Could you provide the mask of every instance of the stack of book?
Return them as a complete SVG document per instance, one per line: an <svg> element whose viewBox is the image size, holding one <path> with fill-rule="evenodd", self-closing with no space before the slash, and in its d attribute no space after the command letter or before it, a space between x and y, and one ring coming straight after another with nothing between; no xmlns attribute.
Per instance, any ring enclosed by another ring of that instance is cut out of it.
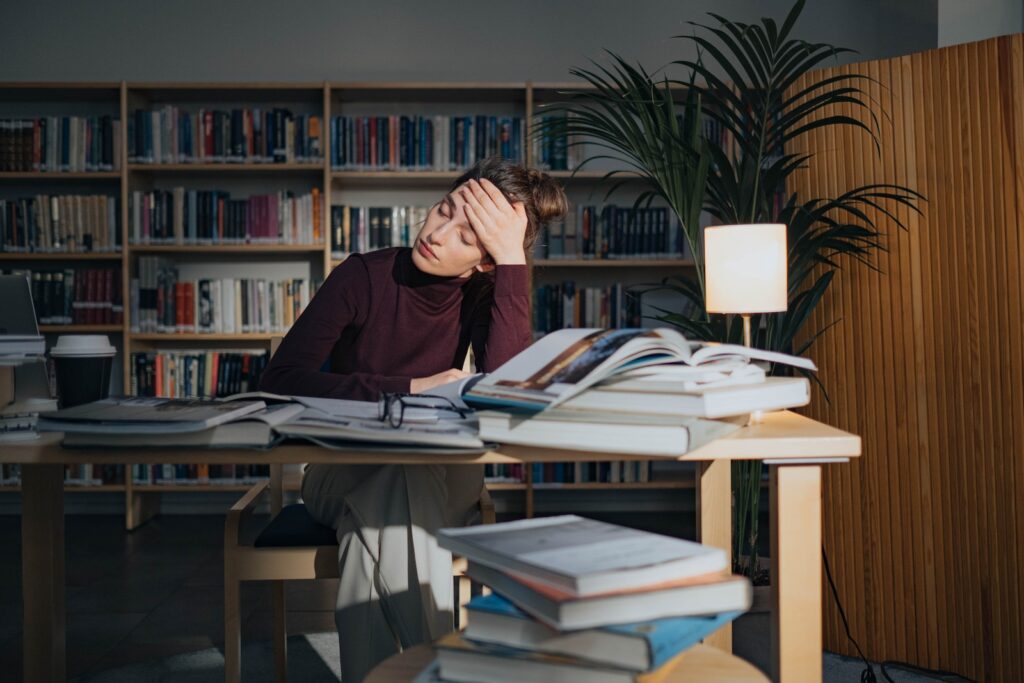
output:
<svg viewBox="0 0 1024 683"><path fill-rule="evenodd" d="M726 552L689 541L631 529L570 515L464 528L441 529L438 535L439 545L467 558L469 577L491 588L494 593L471 600L466 630L448 635L436 642L440 678L447 681L557 681L561 683L629 682L655 680L686 664L686 650L750 607L751 589L748 579L728 574Z"/></svg>
<svg viewBox="0 0 1024 683"><path fill-rule="evenodd" d="M121 300L121 279L120 268L89 268L85 269L66 268L58 270L13 269L0 269L0 274L23 274L30 282L35 313L38 324L48 325L95 324L121 325L123 321L123 304Z"/></svg>
<svg viewBox="0 0 1024 683"><path fill-rule="evenodd" d="M809 381L803 377L767 377L764 367L754 362L779 363L810 371L817 369L811 361L798 357L735 345L690 343L674 329L604 329L582 328L553 331L474 384L462 399L478 411L481 438L487 441L611 453L628 453L652 456L678 457L709 442L728 435L746 423L750 413L807 405L810 398Z"/></svg>

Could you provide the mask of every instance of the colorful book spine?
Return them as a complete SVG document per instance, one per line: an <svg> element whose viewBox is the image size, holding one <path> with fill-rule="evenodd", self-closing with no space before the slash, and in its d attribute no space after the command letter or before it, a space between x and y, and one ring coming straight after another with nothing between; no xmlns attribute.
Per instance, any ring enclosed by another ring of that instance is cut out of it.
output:
<svg viewBox="0 0 1024 683"><path fill-rule="evenodd" d="M379 116L337 116L331 118L331 167L336 170L450 171L466 168L491 155L521 162L524 158L525 123L523 118L516 116L383 115Z"/></svg>
<svg viewBox="0 0 1024 683"><path fill-rule="evenodd" d="M29 118L0 118L0 172L106 172L120 170L121 141L121 121L110 116L48 116Z"/></svg>
<svg viewBox="0 0 1024 683"><path fill-rule="evenodd" d="M180 280L173 262L163 257L139 257L138 276L130 282L130 296L132 331L143 333L197 333L226 334L286 332L304 309L313 294L309 281L302 279L271 280L260 278L235 279L231 278Z"/></svg>
<svg viewBox="0 0 1024 683"><path fill-rule="evenodd" d="M46 253L85 252L117 253L121 246L119 199L105 195L40 195L31 197L0 199L0 251L15 253L42 252Z"/></svg>
<svg viewBox="0 0 1024 683"><path fill-rule="evenodd" d="M258 390L260 377L269 360L269 353L265 351L239 350L224 351L200 350L166 351L132 352L130 362L130 384L133 395L141 396L179 398L216 397Z"/></svg>
<svg viewBox="0 0 1024 683"><path fill-rule="evenodd" d="M166 105L156 109L136 109L128 119L128 158L131 163L148 164L199 163L321 163L323 158L321 117L313 114L295 114L286 108L235 108L228 110L201 108L190 110L173 105Z"/></svg>
<svg viewBox="0 0 1024 683"><path fill-rule="evenodd" d="M558 329L588 327L613 328L642 327L642 296L639 292L631 291L621 282L602 287L582 287L570 280L561 283L537 286L534 291L534 328L537 333L544 334Z"/></svg>
<svg viewBox="0 0 1024 683"><path fill-rule="evenodd" d="M170 190L133 191L129 199L129 241L133 244L209 245L224 244L318 244L324 239L320 204L322 195L318 187L300 197L289 191L232 199L227 191L190 189L176 187Z"/></svg>

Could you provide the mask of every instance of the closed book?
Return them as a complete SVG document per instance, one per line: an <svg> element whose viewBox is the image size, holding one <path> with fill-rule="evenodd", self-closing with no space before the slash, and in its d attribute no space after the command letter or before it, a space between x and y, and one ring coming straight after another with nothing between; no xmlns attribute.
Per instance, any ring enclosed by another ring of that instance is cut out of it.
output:
<svg viewBox="0 0 1024 683"><path fill-rule="evenodd" d="M184 447L188 446L203 447L269 447L280 439L274 432L274 427L292 418L305 408L299 404L282 403L268 406L259 412L250 414L234 421L198 431L167 434L125 433L66 433L62 443L69 447Z"/></svg>
<svg viewBox="0 0 1024 683"><path fill-rule="evenodd" d="M563 404L558 407L534 414L521 414L496 411L481 411L477 412L481 439L506 444L515 444L612 453L628 453L675 458L714 440L727 436L740 428L740 424L672 415L648 415L624 411L616 413L613 406L606 406L607 412L570 410L562 408Z"/></svg>
<svg viewBox="0 0 1024 683"><path fill-rule="evenodd" d="M41 413L39 425L40 431L153 434L198 431L238 419L265 408L266 404L261 400L196 399L125 397L113 397L56 411ZM172 374L168 388L171 393L178 393L177 374Z"/></svg>
<svg viewBox="0 0 1024 683"><path fill-rule="evenodd" d="M470 527L441 528L437 535L439 545L478 564L511 572L576 596L582 596L644 587L657 583L725 571L728 563L725 551L699 543L570 515L562 515Z"/></svg>
<svg viewBox="0 0 1024 683"><path fill-rule="evenodd" d="M441 679L454 682L477 683L484 681L529 681L533 683L657 683L667 681L686 654L682 653L656 671L643 674L551 654L531 652L472 642L456 633L449 633L435 643Z"/></svg>
<svg viewBox="0 0 1024 683"><path fill-rule="evenodd" d="M779 410L807 405L810 400L810 383L804 377L768 377L757 383L720 386L690 391L681 390L681 382L659 381L652 374L650 379L632 379L620 381L611 381L592 387L557 406L569 417L575 410L592 415L602 415L632 413L648 415L703 417L710 419L751 413L758 410L765 411Z"/></svg>
<svg viewBox="0 0 1024 683"><path fill-rule="evenodd" d="M576 658L640 672L659 668L676 655L697 643L743 612L733 611L704 616L690 616L666 618L573 631L558 631L537 620L497 593L473 598L468 605L468 622L463 634L469 640Z"/></svg>
<svg viewBox="0 0 1024 683"><path fill-rule="evenodd" d="M528 613L556 630L566 631L674 617L716 614L749 609L752 597L751 585L748 579L723 572L661 582L633 588L579 597L518 575L513 575L469 560L467 573L473 580L487 585Z"/></svg>

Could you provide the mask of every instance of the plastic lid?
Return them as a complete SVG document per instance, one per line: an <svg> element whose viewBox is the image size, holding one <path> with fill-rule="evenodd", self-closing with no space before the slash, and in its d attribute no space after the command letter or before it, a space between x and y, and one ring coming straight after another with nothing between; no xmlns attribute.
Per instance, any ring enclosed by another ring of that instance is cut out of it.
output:
<svg viewBox="0 0 1024 683"><path fill-rule="evenodd" d="M106 335L61 335L58 339L56 344L49 352L50 357L107 357L116 355L116 349L110 343Z"/></svg>

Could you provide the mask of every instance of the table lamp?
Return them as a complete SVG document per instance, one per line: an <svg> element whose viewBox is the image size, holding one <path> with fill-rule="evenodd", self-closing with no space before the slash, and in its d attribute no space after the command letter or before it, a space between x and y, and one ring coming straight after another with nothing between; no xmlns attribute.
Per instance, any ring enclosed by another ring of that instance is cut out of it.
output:
<svg viewBox="0 0 1024 683"><path fill-rule="evenodd" d="M704 238L706 294L706 308L708 313L738 314L742 316L745 346L752 346L750 315L754 313L780 312L787 310L788 274L787 227L782 224L714 225L705 229Z"/></svg>

